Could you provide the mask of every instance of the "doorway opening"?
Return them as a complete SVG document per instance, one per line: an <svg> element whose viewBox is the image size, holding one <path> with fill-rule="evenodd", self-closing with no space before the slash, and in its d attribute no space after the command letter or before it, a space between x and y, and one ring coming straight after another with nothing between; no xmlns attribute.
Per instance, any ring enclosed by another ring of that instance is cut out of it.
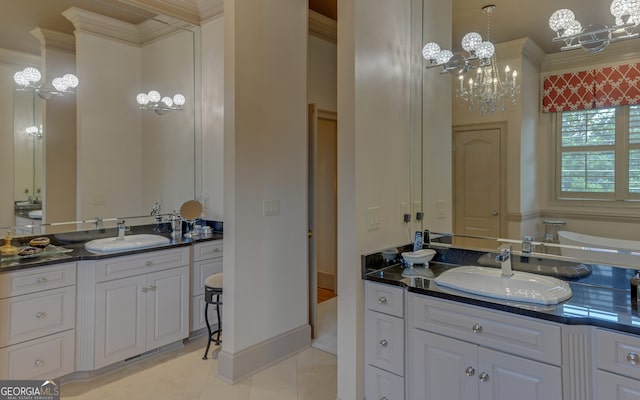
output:
<svg viewBox="0 0 640 400"><path fill-rule="evenodd" d="M309 127L308 131L309 171L309 238L310 300L310 323L312 327L312 346L318 349L337 354L337 157L337 114L331 111L319 110L315 104L309 104L308 109Z"/></svg>

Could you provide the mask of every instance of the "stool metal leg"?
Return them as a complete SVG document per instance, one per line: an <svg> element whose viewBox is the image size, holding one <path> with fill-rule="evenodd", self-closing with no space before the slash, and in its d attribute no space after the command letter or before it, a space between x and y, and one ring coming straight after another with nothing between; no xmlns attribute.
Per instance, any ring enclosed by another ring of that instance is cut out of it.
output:
<svg viewBox="0 0 640 400"><path fill-rule="evenodd" d="M211 340L212 333L210 323L209 324L208 311L209 303L207 302L205 306L205 320L207 327L208 333L208 337L207 346L204 354L202 358L203 360L207 360L207 356L210 348Z"/></svg>
<svg viewBox="0 0 640 400"><path fill-rule="evenodd" d="M220 337L222 330L222 322L220 314L220 304L221 306L220 298L220 294L216 295L216 310L218 322L218 329L213 333L217 332L217 339L213 342L217 345L220 345L221 341L220 342Z"/></svg>

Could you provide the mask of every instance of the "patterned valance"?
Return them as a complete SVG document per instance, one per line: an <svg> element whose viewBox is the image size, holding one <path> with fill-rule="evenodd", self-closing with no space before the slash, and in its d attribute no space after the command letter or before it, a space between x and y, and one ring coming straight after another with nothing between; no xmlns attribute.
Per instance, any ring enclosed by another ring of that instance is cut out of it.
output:
<svg viewBox="0 0 640 400"><path fill-rule="evenodd" d="M640 67L637 63L619 66L598 68L586 71L549 76L544 79L543 87L542 112L554 112L589 109L634 104L640 104Z"/></svg>

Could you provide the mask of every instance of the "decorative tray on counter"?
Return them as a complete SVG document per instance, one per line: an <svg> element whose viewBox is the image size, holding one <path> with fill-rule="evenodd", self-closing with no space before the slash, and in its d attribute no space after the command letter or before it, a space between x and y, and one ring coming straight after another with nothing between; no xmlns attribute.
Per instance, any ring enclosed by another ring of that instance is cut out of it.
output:
<svg viewBox="0 0 640 400"><path fill-rule="evenodd" d="M73 252L73 249L69 249L62 247L49 244L45 248L38 252L33 254L21 255L17 254L8 256L2 256L0 259L4 262L21 261L19 260L38 258L44 258L63 254ZM18 248L20 251L27 248L29 248L32 246L23 246Z"/></svg>

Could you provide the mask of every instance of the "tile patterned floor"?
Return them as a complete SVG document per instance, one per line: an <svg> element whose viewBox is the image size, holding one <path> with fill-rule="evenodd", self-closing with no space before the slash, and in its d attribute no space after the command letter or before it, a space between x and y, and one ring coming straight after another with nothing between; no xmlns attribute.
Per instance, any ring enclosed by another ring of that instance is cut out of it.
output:
<svg viewBox="0 0 640 400"><path fill-rule="evenodd" d="M62 400L120 400L124 399L185 400L217 399L222 400L336 400L337 364L336 356L314 348L310 348L232 386L217 378L217 359L201 360L207 338L203 336L186 343L183 348L141 361L118 370L86 381L69 382L61 386Z"/></svg>

